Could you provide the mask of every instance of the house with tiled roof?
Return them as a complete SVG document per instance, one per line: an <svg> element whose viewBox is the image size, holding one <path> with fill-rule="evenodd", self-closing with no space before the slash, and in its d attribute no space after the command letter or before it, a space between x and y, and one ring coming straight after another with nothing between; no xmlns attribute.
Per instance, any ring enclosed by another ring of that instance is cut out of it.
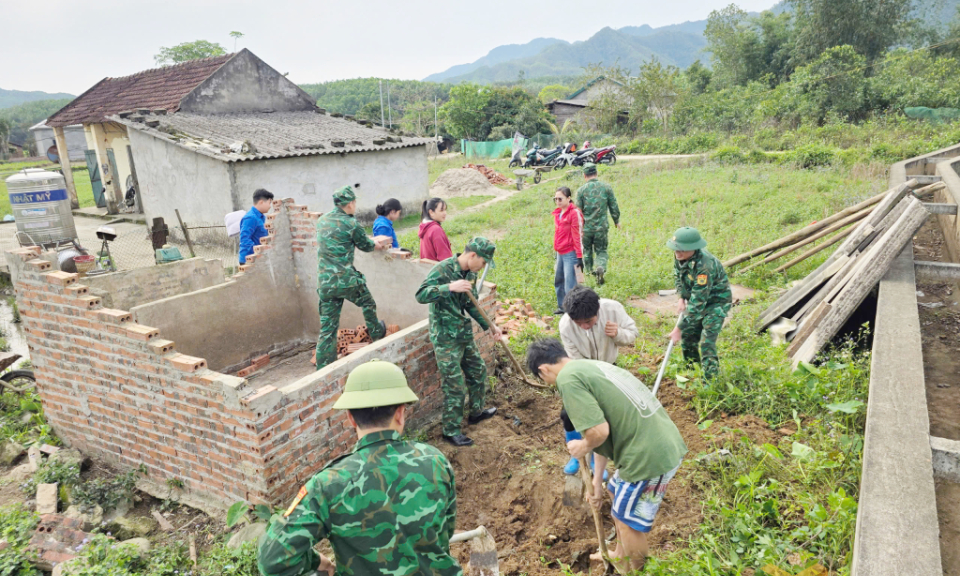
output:
<svg viewBox="0 0 960 576"><path fill-rule="evenodd" d="M569 95L564 99L555 100L546 104L548 111L555 117L557 126L562 126L567 120L592 128L590 117L583 113L589 108L605 97L613 96L617 99L624 99L623 84L615 80L602 76L598 76Z"/></svg>

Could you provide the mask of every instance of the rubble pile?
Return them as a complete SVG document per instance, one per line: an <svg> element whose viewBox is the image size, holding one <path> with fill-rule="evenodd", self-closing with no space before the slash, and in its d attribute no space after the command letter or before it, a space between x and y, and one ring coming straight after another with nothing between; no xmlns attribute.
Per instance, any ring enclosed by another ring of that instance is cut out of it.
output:
<svg viewBox="0 0 960 576"><path fill-rule="evenodd" d="M342 358L359 350L373 342L365 325L361 325L354 329L340 329L337 333L337 349L338 359ZM389 323L386 327L385 337L400 331L399 325Z"/></svg>
<svg viewBox="0 0 960 576"><path fill-rule="evenodd" d="M498 306L494 321L507 337L511 337L522 332L526 324L531 323L545 330L550 328L550 324L553 320L552 316L538 317L531 304L522 299L508 299L497 303Z"/></svg>
<svg viewBox="0 0 960 576"><path fill-rule="evenodd" d="M485 176L490 183L494 185L510 184L513 182L494 170L483 165L477 165L470 163L463 166L464 169L473 169L478 171Z"/></svg>

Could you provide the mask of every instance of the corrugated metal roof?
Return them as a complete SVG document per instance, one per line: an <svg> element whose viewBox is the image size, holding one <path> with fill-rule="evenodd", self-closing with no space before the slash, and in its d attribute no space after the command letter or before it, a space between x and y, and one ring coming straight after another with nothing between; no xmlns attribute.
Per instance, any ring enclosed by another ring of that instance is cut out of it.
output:
<svg viewBox="0 0 960 576"><path fill-rule="evenodd" d="M47 119L47 126L60 127L74 124L102 122L107 116L128 110L142 108L174 111L178 109L182 99L235 55L233 53L222 56L193 60L170 66L140 72L134 75L118 78L105 78Z"/></svg>
<svg viewBox="0 0 960 576"><path fill-rule="evenodd" d="M296 112L265 112L217 115L204 115L184 113L121 117L113 116L109 118L133 129L207 156L228 162L395 149L424 145L432 141L428 138L402 137L393 135L378 127L367 127L348 119L335 117L319 112L300 111Z"/></svg>

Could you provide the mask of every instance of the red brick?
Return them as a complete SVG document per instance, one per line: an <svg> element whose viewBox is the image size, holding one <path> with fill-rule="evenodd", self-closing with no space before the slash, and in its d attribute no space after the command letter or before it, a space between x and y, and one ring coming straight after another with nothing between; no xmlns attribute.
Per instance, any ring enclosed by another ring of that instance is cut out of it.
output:
<svg viewBox="0 0 960 576"><path fill-rule="evenodd" d="M97 314L98 319L102 321L116 324L127 323L132 319L132 315L128 312L121 310L103 308L99 310Z"/></svg>
<svg viewBox="0 0 960 576"><path fill-rule="evenodd" d="M37 272L44 272L49 270L53 267L50 261L39 259L34 259L26 262L26 267L31 270Z"/></svg>
<svg viewBox="0 0 960 576"><path fill-rule="evenodd" d="M125 326L126 332L128 337L146 342L155 338L159 335L159 330L155 328L141 325L139 324L133 324Z"/></svg>
<svg viewBox="0 0 960 576"><path fill-rule="evenodd" d="M68 286L76 282L79 277L76 273L71 273L60 271L56 271L52 272L49 272L44 275L46 282L52 284L60 286Z"/></svg>
<svg viewBox="0 0 960 576"><path fill-rule="evenodd" d="M195 372L206 367L206 360L202 358L199 358L182 354L177 354L166 359L176 368L186 372Z"/></svg>

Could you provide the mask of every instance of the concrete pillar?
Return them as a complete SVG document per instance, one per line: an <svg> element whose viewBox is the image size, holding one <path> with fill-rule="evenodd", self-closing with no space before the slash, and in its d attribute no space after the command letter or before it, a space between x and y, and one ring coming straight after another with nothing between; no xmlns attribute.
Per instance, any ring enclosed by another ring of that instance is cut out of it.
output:
<svg viewBox="0 0 960 576"><path fill-rule="evenodd" d="M68 193L71 200L71 209L79 209L79 202L73 177L68 148L63 128L61 127L54 127L55 141Z"/></svg>
<svg viewBox="0 0 960 576"><path fill-rule="evenodd" d="M118 214L118 201L116 197L116 188L115 181L118 176L113 173L106 150L106 137L102 124L96 123L89 125L100 170L101 178L104 190L104 196L107 206L107 210L109 214ZM111 182L110 186L106 183Z"/></svg>

